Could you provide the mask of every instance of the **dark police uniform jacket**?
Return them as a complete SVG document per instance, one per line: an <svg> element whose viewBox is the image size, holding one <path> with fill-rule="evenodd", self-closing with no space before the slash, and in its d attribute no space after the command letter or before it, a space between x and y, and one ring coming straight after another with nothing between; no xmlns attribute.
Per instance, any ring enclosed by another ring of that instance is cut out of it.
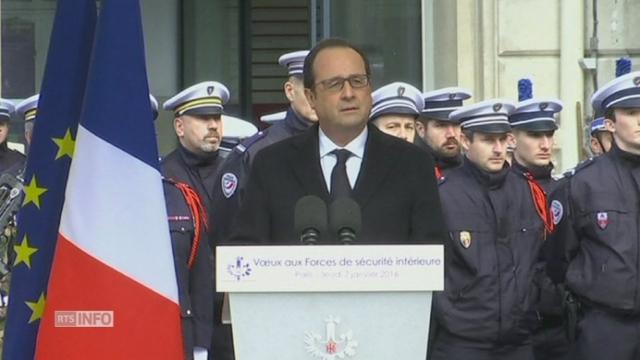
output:
<svg viewBox="0 0 640 360"><path fill-rule="evenodd" d="M285 139L302 133L310 127L312 123L299 117L290 107L285 118L277 123L249 138L234 148L221 168L212 192L212 214L215 218L213 229L214 244L229 237L233 229L241 201L244 195L250 168L257 153L268 146Z"/></svg>
<svg viewBox="0 0 640 360"><path fill-rule="evenodd" d="M563 208L555 213L560 219L556 235L553 239L557 257L551 258L549 266L552 277L557 281L565 280L567 286L582 301L612 312L639 315L640 311L640 219L639 215L640 167L640 157L623 151L614 144L611 151L582 164L553 197Z"/></svg>
<svg viewBox="0 0 640 360"><path fill-rule="evenodd" d="M357 242L367 244L414 243L443 243L446 236L435 178L433 161L420 150L411 144L383 133L374 126L369 125L363 160L352 196L361 209L362 221L362 230ZM329 193L321 169L319 151L318 124L303 134L282 141L262 150L254 161L246 193L239 215L236 231L230 240L234 243L299 244L298 235L294 230L294 209L297 201L303 196L314 195L330 203Z"/></svg>
<svg viewBox="0 0 640 360"><path fill-rule="evenodd" d="M436 320L445 330L475 345L491 347L497 344L521 344L529 341L531 331L534 324L537 289L533 282L535 275L543 270L538 257L544 239L543 224L535 209L528 184L522 176L506 167L498 173L490 174L481 170L466 158L462 166L453 170L442 180L439 188L445 217L450 233L445 248L445 291L436 295L434 304Z"/></svg>
<svg viewBox="0 0 640 360"><path fill-rule="evenodd" d="M23 154L17 151L8 148L7 143L5 142L2 144L0 144L0 173L10 172L14 175L17 175L23 171L25 166L26 158Z"/></svg>
<svg viewBox="0 0 640 360"><path fill-rule="evenodd" d="M545 272L541 272L536 280L540 293L537 309L540 320L546 323L552 322L561 323L562 309L563 287L557 285L549 278ZM549 166L528 168L520 164L514 158L511 169L519 174L529 173L536 182L543 188L548 200L551 195L562 182L555 179L550 175L553 169L552 163ZM548 257L547 252L553 250L549 245L551 241L547 241L543 247L542 261Z"/></svg>
<svg viewBox="0 0 640 360"><path fill-rule="evenodd" d="M163 183L175 266L178 284L179 298L182 320L182 328L186 359L193 359L193 347L197 346L211 350L210 346L213 328L213 290L212 283L213 271L208 242L202 237L195 243L195 217L200 215L192 212L183 193L172 181L164 180ZM204 232L204 223L200 223L200 231ZM192 264L188 265L192 256Z"/></svg>

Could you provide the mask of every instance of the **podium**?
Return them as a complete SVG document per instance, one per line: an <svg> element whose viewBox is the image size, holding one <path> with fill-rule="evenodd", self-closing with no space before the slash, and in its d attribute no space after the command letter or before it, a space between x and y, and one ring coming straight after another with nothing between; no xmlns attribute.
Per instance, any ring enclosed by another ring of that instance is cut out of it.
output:
<svg viewBox="0 0 640 360"><path fill-rule="evenodd" d="M216 247L217 291L228 293L230 321L232 325L236 360L301 360L306 359L337 360L341 359L386 360L394 359L422 360L426 358L432 295L432 291L442 290L444 282L444 253L442 245L404 245L364 246L234 246Z"/></svg>

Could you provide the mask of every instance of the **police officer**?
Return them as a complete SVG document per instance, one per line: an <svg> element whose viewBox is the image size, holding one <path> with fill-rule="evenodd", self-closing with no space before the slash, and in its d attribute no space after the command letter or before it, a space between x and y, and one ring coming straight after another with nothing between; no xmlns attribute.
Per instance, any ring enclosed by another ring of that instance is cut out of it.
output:
<svg viewBox="0 0 640 360"><path fill-rule="evenodd" d="M35 94L19 103L15 111L24 119L24 132L27 148L27 150L30 146L32 138L33 130L37 113L39 98L39 94Z"/></svg>
<svg viewBox="0 0 640 360"><path fill-rule="evenodd" d="M201 199L195 191L186 184L163 178L163 186L167 210L169 227L175 265L181 312L184 351L186 360L206 360L209 352L213 325L213 288L210 283L213 276L212 263L209 256L210 250L208 243L203 236L208 227L208 220ZM158 104L156 99L150 94L150 100L155 120L158 115Z"/></svg>
<svg viewBox="0 0 640 360"><path fill-rule="evenodd" d="M415 133L415 126L416 120L424 106L424 102L421 92L416 88L409 84L401 82L396 82L383 86L372 93L373 105L370 116L370 121L379 129L383 132L402 139L411 143L414 143Z"/></svg>
<svg viewBox="0 0 640 360"><path fill-rule="evenodd" d="M178 147L161 161L162 174L167 178L186 183L197 191L197 193L205 200L205 207L208 211L212 195L213 187L220 166L223 162L226 154L219 151L220 144L223 136L223 124L221 116L223 111L223 105L229 100L229 91L223 84L213 81L206 81L187 88L165 102L162 107L175 113L174 128L178 137Z"/></svg>
<svg viewBox="0 0 640 360"><path fill-rule="evenodd" d="M232 232L238 210L248 178L248 173L254 158L259 151L267 146L295 135L301 134L317 121L317 117L305 98L302 80L304 60L309 51L303 50L284 54L279 59L279 64L288 69L288 79L284 85L284 93L291 104L281 120L274 121L273 125L251 137L235 147L222 167L216 183L212 189L213 193L213 222L214 242L213 247L220 241L226 240Z"/></svg>
<svg viewBox="0 0 640 360"><path fill-rule="evenodd" d="M515 110L509 118L512 127L515 147L511 170L530 184L532 200L543 197L553 192L558 183L551 175L553 169L552 156L552 151L554 144L554 134L557 129L556 114L560 112L563 107L560 101L553 99L530 99L518 103ZM538 325L534 332L533 345L535 359L544 360L567 359L569 354L570 346L565 331L562 307L563 287L555 285L542 270L535 280L540 292L537 305Z"/></svg>
<svg viewBox="0 0 640 360"><path fill-rule="evenodd" d="M449 243L445 243L446 256L445 290L435 296L434 308L436 319L440 328L433 344L432 360L456 359L493 360L532 360L531 332L535 318L535 290L532 279L540 269L539 254L544 238L544 223L537 212L527 181L510 170L505 160L507 141L510 128L508 118L515 106L506 100L489 100L473 105L464 107L451 113L450 118L460 122L462 130L461 139L466 158L462 166L452 170L440 182L440 193L445 217L450 233Z"/></svg>
<svg viewBox="0 0 640 360"><path fill-rule="evenodd" d="M26 158L23 154L8 147L8 135L9 135L11 119L15 110L14 105L10 100L0 99L0 173L10 172L17 175L23 169Z"/></svg>
<svg viewBox="0 0 640 360"><path fill-rule="evenodd" d="M590 129L590 147L591 153L595 156L608 152L611 148L613 140L613 136L611 132L606 129L605 125L605 121L604 117L597 117L591 122Z"/></svg>
<svg viewBox="0 0 640 360"><path fill-rule="evenodd" d="M161 165L163 176L174 181L185 183L195 190L202 200L206 215L211 216L211 204L212 194L219 169L227 153L222 153L219 149L223 135L223 124L221 116L223 111L223 107L229 99L229 91L223 84L213 81L206 81L187 88L168 100L163 105L163 109L173 111L175 115L174 126L179 141L178 148L162 160ZM233 359L233 352L230 327L222 325L219 316L222 306L216 306L217 302L221 302L221 297L217 296L211 305L214 312L214 323L210 356L216 355L216 359L223 358L220 354L231 354L229 358ZM203 241L211 243L211 227L203 237ZM213 266L213 249L209 247L209 258ZM214 277L209 282L210 287L214 288Z"/></svg>
<svg viewBox="0 0 640 360"><path fill-rule="evenodd" d="M640 199L640 91L640 72L633 72L607 83L594 94L591 101L595 113L604 114L605 127L612 132L614 140L610 151L580 165L553 198L554 220L559 223L554 242L556 250L549 262L550 273L557 282L565 281L567 287L574 295L580 305L577 324L573 323L568 324L570 332L576 335L575 358L584 360L597 359L636 360L640 351L640 263L640 221L638 214Z"/></svg>
<svg viewBox="0 0 640 360"><path fill-rule="evenodd" d="M462 161L460 138L460 126L458 122L449 119L449 114L463 106L463 101L471 97L471 93L465 89L454 87L450 87L423 93L424 105L421 115L416 123L416 135L415 144L422 148L426 149L434 158L436 165L436 177L439 178L451 169L460 166Z"/></svg>

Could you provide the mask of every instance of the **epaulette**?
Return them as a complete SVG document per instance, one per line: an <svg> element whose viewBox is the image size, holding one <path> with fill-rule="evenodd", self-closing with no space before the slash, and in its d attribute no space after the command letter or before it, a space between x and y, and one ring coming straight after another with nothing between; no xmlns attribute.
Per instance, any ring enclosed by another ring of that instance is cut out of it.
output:
<svg viewBox="0 0 640 360"><path fill-rule="evenodd" d="M437 179L437 185L440 186L442 184L446 182L447 178L447 177L443 175L438 178Z"/></svg>
<svg viewBox="0 0 640 360"><path fill-rule="evenodd" d="M573 168L568 170L561 175L555 180L559 180L565 178L569 178L573 176L580 171L591 165L595 162L595 157L591 157L581 162Z"/></svg>
<svg viewBox="0 0 640 360"><path fill-rule="evenodd" d="M234 147L233 151L241 154L245 152L252 146L267 135L267 131L265 130L258 132L250 137L246 139L239 144Z"/></svg>

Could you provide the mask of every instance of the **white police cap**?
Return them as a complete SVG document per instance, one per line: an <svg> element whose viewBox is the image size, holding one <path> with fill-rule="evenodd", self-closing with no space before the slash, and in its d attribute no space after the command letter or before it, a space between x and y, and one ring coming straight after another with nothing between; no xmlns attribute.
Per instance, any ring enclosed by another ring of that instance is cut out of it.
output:
<svg viewBox="0 0 640 360"><path fill-rule="evenodd" d="M0 98L0 121L10 121L15 111L15 105L11 101L4 99Z"/></svg>
<svg viewBox="0 0 640 360"><path fill-rule="evenodd" d="M487 133L505 133L510 131L511 127L508 118L510 114L514 111L515 106L511 101L502 99L493 99L467 106L454 111L450 115L451 120L460 123L462 129Z"/></svg>
<svg viewBox="0 0 640 360"><path fill-rule="evenodd" d="M39 98L39 94L35 94L19 103L16 108L16 111L20 117L24 119L25 122L34 120L36 118Z"/></svg>
<svg viewBox="0 0 640 360"><path fill-rule="evenodd" d="M423 93L424 107L421 114L426 118L444 121L449 121L449 114L463 106L463 101L468 99L472 96L471 92L465 89L457 87L450 87L427 92Z"/></svg>
<svg viewBox="0 0 640 360"><path fill-rule="evenodd" d="M221 114L223 110L223 105L226 104L230 96L229 91L226 86L219 82L213 81L206 81L194 85L182 91L166 101L163 105L164 110L172 110L177 117L185 114L190 115L214 115Z"/></svg>
<svg viewBox="0 0 640 360"><path fill-rule="evenodd" d="M262 115L260 118L260 121L266 123L274 123L285 119L286 117L287 111L284 111L276 113Z"/></svg>
<svg viewBox="0 0 640 360"><path fill-rule="evenodd" d="M302 50L284 54L278 59L278 63L288 69L288 75L291 76L296 75L300 76L303 75L303 70L305 58L309 54L310 50Z"/></svg>
<svg viewBox="0 0 640 360"><path fill-rule="evenodd" d="M635 71L619 77L611 81L604 85L592 96L591 103L595 114L599 116L604 115L609 108L640 108L640 71Z"/></svg>
<svg viewBox="0 0 640 360"><path fill-rule="evenodd" d="M156 98L151 94L149 94L149 96L151 107L153 114L153 119L155 120L158 116L158 102Z"/></svg>
<svg viewBox="0 0 640 360"><path fill-rule="evenodd" d="M233 142L237 142L245 138L252 136L258 132L258 128L251 123L245 120L225 114L221 116L222 120L223 128L223 139L227 141Z"/></svg>
<svg viewBox="0 0 640 360"><path fill-rule="evenodd" d="M604 117L598 117L594 119L593 119L590 126L590 134L593 135L599 132L608 131L605 126Z"/></svg>
<svg viewBox="0 0 640 360"><path fill-rule="evenodd" d="M370 116L370 120L374 120L380 116L389 114L398 115L410 115L417 117L424 106L424 102L421 91L409 84L401 82L394 82L378 89L372 93L373 105Z"/></svg>
<svg viewBox="0 0 640 360"><path fill-rule="evenodd" d="M555 117L555 115L563 109L563 103L556 99L530 99L517 103L514 112L509 116L509 120L513 128L536 132L554 131L558 128Z"/></svg>

